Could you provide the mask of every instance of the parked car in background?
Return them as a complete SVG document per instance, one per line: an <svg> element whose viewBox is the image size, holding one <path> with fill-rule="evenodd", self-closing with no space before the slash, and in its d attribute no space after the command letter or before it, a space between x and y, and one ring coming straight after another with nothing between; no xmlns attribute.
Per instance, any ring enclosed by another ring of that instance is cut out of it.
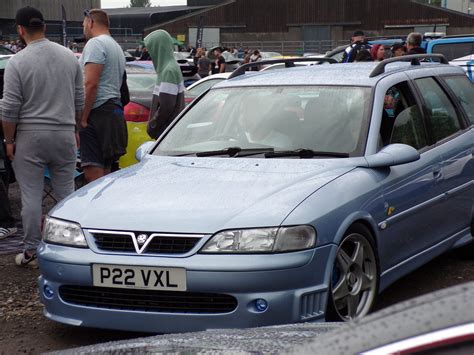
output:
<svg viewBox="0 0 474 355"><path fill-rule="evenodd" d="M427 53L435 53L442 54L449 60L451 64L460 66L464 69L470 80L474 82L473 70L474 60L474 35L467 36L449 36L428 42L427 47Z"/></svg>
<svg viewBox="0 0 474 355"><path fill-rule="evenodd" d="M4 46L1 46L0 44L0 55L13 55L16 53L14 52L8 48Z"/></svg>
<svg viewBox="0 0 474 355"><path fill-rule="evenodd" d="M188 87L185 92L185 102L186 106L194 100L203 93L218 83L222 81L227 79L232 73L219 73L212 75L208 76L196 82Z"/></svg>
<svg viewBox="0 0 474 355"><path fill-rule="evenodd" d="M13 55L0 55L0 100L3 96L4 80L4 75L5 69L7 62Z"/></svg>
<svg viewBox="0 0 474 355"><path fill-rule="evenodd" d="M262 52L261 50L260 55L262 56L262 60L274 59L283 58L282 54L278 52Z"/></svg>
<svg viewBox="0 0 474 355"><path fill-rule="evenodd" d="M132 62L126 64L127 80L127 84L129 89L130 101L124 108L124 117L127 123L128 139L127 153L119 159L120 168L124 168L138 162L135 157L135 152L138 147L145 142L152 140L147 133L147 126L153 93L156 81L157 75L152 65L140 61Z"/></svg>
<svg viewBox="0 0 474 355"><path fill-rule="evenodd" d="M418 62L428 56L410 56L411 63L393 57L380 63L330 64L246 74L247 65L242 66L227 79L216 85L179 115L157 141L144 144L136 153L141 162L91 183L62 201L46 218L38 256L41 274L38 283L45 316L54 321L79 326L165 333L222 328L238 328L300 322L359 319L368 314L382 289L446 251L473 243L474 207L474 92L462 69L452 65ZM444 56L430 56L445 63Z"/></svg>

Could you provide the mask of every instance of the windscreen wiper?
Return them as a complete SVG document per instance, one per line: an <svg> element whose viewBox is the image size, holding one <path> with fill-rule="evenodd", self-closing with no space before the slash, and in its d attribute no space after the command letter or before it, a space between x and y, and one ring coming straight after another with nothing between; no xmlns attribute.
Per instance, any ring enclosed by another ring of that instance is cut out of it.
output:
<svg viewBox="0 0 474 355"><path fill-rule="evenodd" d="M293 157L298 157L304 159L313 158L317 156L319 157L322 156L322 157L326 156L331 157L344 158L349 157L349 153L330 152L316 151L308 149L296 149L298 150L286 151L277 151L265 153L265 158Z"/></svg>
<svg viewBox="0 0 474 355"><path fill-rule="evenodd" d="M213 156L226 155L230 157L238 157L247 156L266 153L265 154L274 152L274 148L248 148L244 149L240 147L230 147L219 150L202 152L197 152L195 155L198 157L209 157Z"/></svg>

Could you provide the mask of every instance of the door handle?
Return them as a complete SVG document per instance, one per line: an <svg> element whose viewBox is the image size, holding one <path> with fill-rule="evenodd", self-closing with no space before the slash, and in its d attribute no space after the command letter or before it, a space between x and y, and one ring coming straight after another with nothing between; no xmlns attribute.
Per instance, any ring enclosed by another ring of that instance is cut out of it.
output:
<svg viewBox="0 0 474 355"><path fill-rule="evenodd" d="M441 167L438 167L434 168L433 172L433 176L435 180L437 180L441 178L442 176L442 171Z"/></svg>

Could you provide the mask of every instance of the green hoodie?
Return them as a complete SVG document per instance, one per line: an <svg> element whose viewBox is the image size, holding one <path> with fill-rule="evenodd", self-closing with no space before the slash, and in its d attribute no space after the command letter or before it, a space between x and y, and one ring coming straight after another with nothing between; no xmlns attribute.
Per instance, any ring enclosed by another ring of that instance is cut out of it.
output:
<svg viewBox="0 0 474 355"><path fill-rule="evenodd" d="M156 71L158 75L156 85L158 86L163 82L171 84L179 85L183 83L183 79L180 68L174 56L174 47L172 38L169 33L163 30L157 30L149 34L144 40L145 45L152 59Z"/></svg>
<svg viewBox="0 0 474 355"><path fill-rule="evenodd" d="M165 30L156 30L148 35L144 41L147 49L152 59L157 75L156 85L153 93L153 97L147 131L150 136L155 139L159 137L173 120L181 111L184 107L184 83L180 68L174 57L174 49L172 37Z"/></svg>

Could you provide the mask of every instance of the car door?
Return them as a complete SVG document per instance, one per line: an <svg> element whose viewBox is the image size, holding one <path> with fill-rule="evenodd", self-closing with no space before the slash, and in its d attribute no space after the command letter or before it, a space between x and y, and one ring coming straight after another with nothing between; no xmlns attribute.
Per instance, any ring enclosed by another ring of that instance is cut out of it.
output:
<svg viewBox="0 0 474 355"><path fill-rule="evenodd" d="M438 90L441 95L449 97L450 101L443 99L445 107L441 107L437 109L447 113L456 114L461 126L455 133L440 129L439 122L432 122L432 131L438 131L436 135L442 146L442 174L443 178L440 182L445 188L447 208L453 217L451 233L463 232L468 235L474 216L474 127L474 85L463 75L444 76L439 83L445 92ZM438 84L431 81L431 85Z"/></svg>
<svg viewBox="0 0 474 355"><path fill-rule="evenodd" d="M428 133L425 128L424 115L419 99L414 94L411 84L406 81L390 88L385 95L387 103L387 96L391 95L398 98L392 109L393 113L384 115L381 124L381 136L385 135L384 144L407 144L417 149L420 154L420 160L410 163L391 167L385 171L378 172L384 177L382 181L385 210L385 219L380 222L381 236L379 243L380 256L382 272L386 272L410 257L424 250L430 245L434 235L438 235L443 211L436 202L440 199L441 192L437 187L441 166L441 158L438 150L431 147Z"/></svg>
<svg viewBox="0 0 474 355"><path fill-rule="evenodd" d="M431 134L434 150L438 151L442 159L439 173L436 180L437 191L443 195L438 204L442 211L440 218L443 222L439 227L439 233L432 235L431 244L435 244L464 230L470 226L470 219L472 212L472 133L467 128L460 110L455 105L438 81L433 77L414 79L414 81L422 99L428 129Z"/></svg>

